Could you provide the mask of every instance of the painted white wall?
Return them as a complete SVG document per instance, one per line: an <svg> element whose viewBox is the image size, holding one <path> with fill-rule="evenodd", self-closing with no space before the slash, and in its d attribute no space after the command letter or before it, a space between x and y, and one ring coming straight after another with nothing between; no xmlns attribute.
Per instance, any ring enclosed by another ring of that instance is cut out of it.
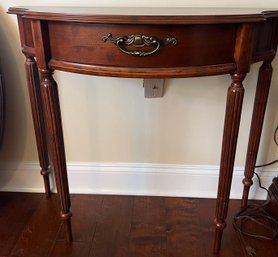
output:
<svg viewBox="0 0 278 257"><path fill-rule="evenodd" d="M183 79L166 79L165 97L158 99L145 99L141 79L128 79L88 76L55 71L55 77L59 86L67 160L72 163L148 163L165 165L169 164L180 165L218 165L219 162L226 94L226 90L230 83L230 76L223 76ZM8 1L0 0L0 54L1 64L7 90L7 118L6 133L3 147L0 151L0 159L2 163L15 163L19 165L28 162L37 162L37 156L24 70L24 58L21 52L16 17L5 13L10 6L34 5L77 6L77 1L51 0L34 1L12 0ZM170 6L175 7L182 6L195 7L254 7L277 8L278 4L277 0L253 1L234 0L224 1L216 0L212 1L202 0L187 1L143 0L99 0L91 1L79 0L78 6ZM273 142L273 131L278 122L278 72L278 57L274 62L274 73L273 80L259 155L259 162L266 162L277 157L278 151ZM256 81L259 64L255 64L245 81L245 95L236 161L236 165L242 167L244 163Z"/></svg>

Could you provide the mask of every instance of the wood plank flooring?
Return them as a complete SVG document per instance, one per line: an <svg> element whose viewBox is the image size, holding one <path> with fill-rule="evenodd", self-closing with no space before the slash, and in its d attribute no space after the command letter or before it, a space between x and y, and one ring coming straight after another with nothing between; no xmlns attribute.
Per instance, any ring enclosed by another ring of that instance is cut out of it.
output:
<svg viewBox="0 0 278 257"><path fill-rule="evenodd" d="M214 232L213 220L214 214L215 200L162 197L82 195L72 195L73 227L73 244L68 244L65 239L65 232L59 217L59 207L56 195L52 195L51 199L46 199L43 194L13 193L0 193L0 256L5 255L15 257L188 257L212 257L212 244ZM239 209L239 201L231 200L227 229L225 229L220 257L236 257L247 256L244 251L236 233L231 225L233 216ZM276 257L278 250L277 239L273 241L260 241L246 238L248 242L256 249L256 257Z"/></svg>

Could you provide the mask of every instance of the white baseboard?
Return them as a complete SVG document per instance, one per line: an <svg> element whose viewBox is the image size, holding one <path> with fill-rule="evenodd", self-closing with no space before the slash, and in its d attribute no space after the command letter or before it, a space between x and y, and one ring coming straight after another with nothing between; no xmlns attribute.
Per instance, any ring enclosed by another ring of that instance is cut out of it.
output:
<svg viewBox="0 0 278 257"><path fill-rule="evenodd" d="M219 166L195 165L168 165L164 164L134 163L68 163L68 173L71 193L90 194L140 195L169 196L215 198L217 191ZM0 191L26 192L44 192L43 182L39 171L40 169L38 163L29 162L19 163L2 163L0 166ZM231 194L231 198L236 199L241 199L242 189L243 167L235 167ZM268 188L272 181L273 177L277 176L277 170L271 169L264 169L264 171L258 171L263 185ZM250 194L250 198L255 199L266 199L266 193L258 187L256 178L254 178L254 184Z"/></svg>

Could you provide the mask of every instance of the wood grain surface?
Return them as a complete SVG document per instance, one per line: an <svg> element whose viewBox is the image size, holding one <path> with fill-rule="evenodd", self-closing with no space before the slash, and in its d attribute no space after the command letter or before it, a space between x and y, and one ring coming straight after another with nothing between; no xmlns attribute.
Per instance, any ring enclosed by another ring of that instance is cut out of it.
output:
<svg viewBox="0 0 278 257"><path fill-rule="evenodd" d="M63 235L63 226L58 215L59 200L55 194L51 199L46 199L43 194L11 193L0 193L0 255L9 255L17 257L99 257L106 256L117 257L182 257L186 256L195 257L214 257L211 250L214 233L214 226L210 217L214 215L215 200L209 199L195 199L167 197L130 196L72 195L72 206L74 213L72 221L74 241L69 245ZM230 212L227 219L228 225L224 235L220 257L246 257L236 233L231 224L232 219L240 206L240 200L230 200ZM272 257L277 256L278 247L277 240L273 241L253 240L246 238L247 242L255 248L258 257Z"/></svg>

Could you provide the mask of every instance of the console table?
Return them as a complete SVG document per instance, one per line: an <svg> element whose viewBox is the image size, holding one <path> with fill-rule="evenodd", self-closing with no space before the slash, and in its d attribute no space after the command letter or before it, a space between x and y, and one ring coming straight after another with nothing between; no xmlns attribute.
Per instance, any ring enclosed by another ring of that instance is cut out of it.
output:
<svg viewBox="0 0 278 257"><path fill-rule="evenodd" d="M229 199L242 105L244 90L242 83L252 63L262 61L258 79L246 161L242 207L246 206L255 166L272 73L272 61L275 57L278 39L278 10L238 9L140 8L84 8L40 7L14 7L9 9L8 13L17 15L22 51L26 57L25 64L41 170L45 182L46 194L50 195L48 174L50 169L48 150L52 159L56 183L61 206L61 216L67 226L67 240L72 241L71 223L70 198L66 166L61 118L57 85L53 77L54 69L92 75L141 78L161 78L192 77L225 74L230 74L232 82L228 89L224 127L215 220L215 238L213 248L214 253L219 253L222 235L228 210Z"/></svg>

